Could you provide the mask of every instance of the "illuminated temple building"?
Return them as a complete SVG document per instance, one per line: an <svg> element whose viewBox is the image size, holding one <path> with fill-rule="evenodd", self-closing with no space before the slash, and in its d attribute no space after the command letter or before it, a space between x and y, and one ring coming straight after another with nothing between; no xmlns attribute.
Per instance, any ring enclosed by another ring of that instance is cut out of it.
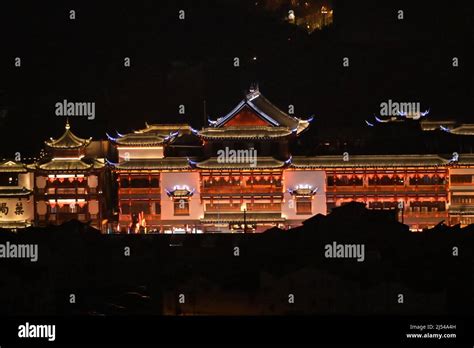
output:
<svg viewBox="0 0 474 348"><path fill-rule="evenodd" d="M33 173L28 171L27 166L19 161L6 161L0 162L0 228L17 228L26 227L34 224L35 218L34 218L33 179Z"/></svg>
<svg viewBox="0 0 474 348"><path fill-rule="evenodd" d="M297 119L282 112L261 95L255 88L228 114L214 121L210 121L210 126L199 131L187 125L147 125L144 129L114 138L108 137L116 145L119 163L109 163L117 175L120 186L118 190L120 215L118 229L128 228L131 222L135 230L154 229L164 232L180 231L199 232L263 231L273 226L285 227L289 224L296 224L317 213L325 213L326 209L323 194L309 187L321 187L324 183L323 171L317 170L306 170L302 172L286 170L291 163L288 144L309 126L309 121ZM302 175L308 175L303 186L297 187ZM291 208L285 209L285 201L291 202Z"/></svg>
<svg viewBox="0 0 474 348"><path fill-rule="evenodd" d="M63 136L45 142L47 155L32 164L9 161L0 162L0 226L12 228L33 225L59 224L71 219L87 222L105 232L140 233L172 233L261 232L275 226L285 229L297 226L315 214L327 214L334 208L351 201L364 202L369 209L391 210L414 231L441 223L466 225L474 222L474 154L439 155L434 154L376 155L329 155L291 156L290 145L310 127L311 118L299 118L282 111L265 98L257 88L252 88L230 112L210 122L208 126L198 130L187 124L145 124L144 128L125 134L107 135L108 140L83 139L73 134L68 122ZM444 122L443 131L470 137L474 134L472 126ZM442 125L425 121L422 126L424 132L432 131Z"/></svg>
<svg viewBox="0 0 474 348"><path fill-rule="evenodd" d="M58 139L51 139L45 142L47 153L44 158L27 167L34 172L35 214L36 225L43 226L50 224L60 224L69 220L74 219L84 222L90 222L93 227L100 228L102 220L101 213L104 209L103 194L102 190L104 173L104 162L89 156L88 149L102 142L94 142L90 139L82 139L73 134L67 121L64 134Z"/></svg>

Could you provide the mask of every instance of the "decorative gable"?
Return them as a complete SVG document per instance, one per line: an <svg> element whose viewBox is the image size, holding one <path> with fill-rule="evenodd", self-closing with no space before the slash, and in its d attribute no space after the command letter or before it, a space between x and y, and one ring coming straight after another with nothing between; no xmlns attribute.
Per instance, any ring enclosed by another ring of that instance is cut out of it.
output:
<svg viewBox="0 0 474 348"><path fill-rule="evenodd" d="M272 124L264 119L253 110L249 107L246 104L242 109L235 114L235 115L222 125L223 127L234 126L272 126Z"/></svg>

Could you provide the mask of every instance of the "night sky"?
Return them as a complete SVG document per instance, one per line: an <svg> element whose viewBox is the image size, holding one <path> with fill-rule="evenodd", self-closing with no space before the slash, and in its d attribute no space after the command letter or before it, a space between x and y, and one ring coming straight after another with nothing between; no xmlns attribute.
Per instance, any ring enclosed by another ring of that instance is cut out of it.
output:
<svg viewBox="0 0 474 348"><path fill-rule="evenodd" d="M126 3L71 1L66 3L44 2L3 1L0 7L1 45L0 52L0 158L12 157L17 150L26 156L37 154L46 139L62 135L65 119L54 114L54 104L61 100L96 102L96 118L92 122L81 116L71 120L74 132L83 137L105 138L105 132L126 132L144 127L144 123L173 123L186 122L199 129L203 124L203 100L206 100L207 114L215 118L230 111L240 100L251 82L258 82L262 93L285 111L289 103L295 105L295 114L305 118L315 113L316 119L306 137L356 135L366 130L364 120L378 112L380 102L388 100L419 101L423 108L431 108L430 119L454 119L461 122L472 122L473 78L473 7L465 4L401 1L334 1L334 25L310 35L298 27L285 23L280 16L258 10L254 1L135 1ZM22 57L22 68L14 67L14 57ZM131 57L131 68L123 67L123 57ZM350 57L350 68L342 67L342 57ZM186 105L186 115L178 115L178 104ZM452 68L452 57L459 57L459 68ZM240 57L241 67L233 67L233 57ZM398 9L404 10L405 20L397 20ZM178 10L185 10L185 20L178 20ZM70 9L76 10L76 20L69 20Z"/></svg>

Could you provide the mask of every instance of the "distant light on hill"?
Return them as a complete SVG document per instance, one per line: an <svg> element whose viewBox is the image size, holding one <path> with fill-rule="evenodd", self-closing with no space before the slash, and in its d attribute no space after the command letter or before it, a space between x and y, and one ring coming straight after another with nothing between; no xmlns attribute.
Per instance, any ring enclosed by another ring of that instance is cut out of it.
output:
<svg viewBox="0 0 474 348"><path fill-rule="evenodd" d="M282 16L283 20L287 21L288 23L293 24L305 29L309 34L316 30L320 30L325 27L330 26L333 22L333 7L331 1L314 1L309 0L305 1L291 0L265 0L254 3L255 5L261 7L264 11L274 13Z"/></svg>

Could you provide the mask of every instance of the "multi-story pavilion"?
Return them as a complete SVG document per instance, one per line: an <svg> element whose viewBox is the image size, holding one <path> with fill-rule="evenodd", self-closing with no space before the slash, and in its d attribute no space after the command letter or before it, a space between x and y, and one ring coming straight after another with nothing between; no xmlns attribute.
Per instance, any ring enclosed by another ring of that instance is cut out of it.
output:
<svg viewBox="0 0 474 348"><path fill-rule="evenodd" d="M65 131L60 138L45 141L47 155L39 161L29 166L30 170L34 171L35 195L35 212L37 224L41 226L51 223L60 224L73 218L83 222L90 222L95 228L101 228L102 219L101 215L105 208L103 202L103 184L104 160L89 157L86 150L91 144L92 139L86 139L80 138L73 134L70 128L69 122L66 122Z"/></svg>

